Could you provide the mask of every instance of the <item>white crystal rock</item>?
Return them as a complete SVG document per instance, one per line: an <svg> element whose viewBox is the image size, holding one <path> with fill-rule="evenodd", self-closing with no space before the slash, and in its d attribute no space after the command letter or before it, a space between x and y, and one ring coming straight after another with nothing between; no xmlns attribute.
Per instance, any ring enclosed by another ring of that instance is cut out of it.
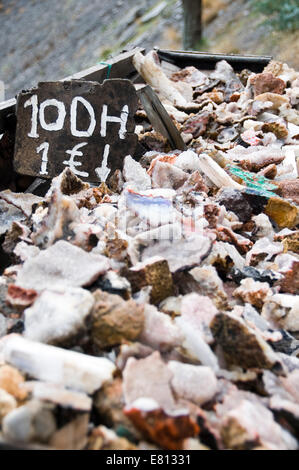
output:
<svg viewBox="0 0 299 470"><path fill-rule="evenodd" d="M144 323L144 327L139 339L143 343L155 349L164 350L168 350L181 344L183 340L183 337L177 325L171 320L170 316L159 311L154 305L145 304L144 313L145 322Z"/></svg>
<svg viewBox="0 0 299 470"><path fill-rule="evenodd" d="M61 344L72 336L74 336L84 328L86 319L91 311L94 303L94 296L88 291L81 288L68 288L55 291L46 290L38 297L33 306L25 310L25 327L24 336L28 339L44 343Z"/></svg>
<svg viewBox="0 0 299 470"><path fill-rule="evenodd" d="M126 182L132 189L137 190L145 190L151 188L151 179L144 168L136 161L129 155L125 156L123 172L124 178Z"/></svg>
<svg viewBox="0 0 299 470"><path fill-rule="evenodd" d="M16 334L12 334L0 340L0 352L6 362L16 367L21 371L36 379L62 385L68 388L91 394L100 389L103 383L111 379L115 368L114 364L110 360L103 358L95 357L28 340Z"/></svg>
<svg viewBox="0 0 299 470"><path fill-rule="evenodd" d="M16 284L21 287L38 290L53 289L69 286L79 287L91 284L100 275L106 272L110 266L109 260L104 256L86 252L82 249L71 244L63 240L60 240L45 250L41 251L37 256L27 259L18 274Z"/></svg>
<svg viewBox="0 0 299 470"><path fill-rule="evenodd" d="M201 405L207 402L213 398L217 390L217 379L214 373L210 367L201 366L186 364L175 361L171 361L167 364L173 374L173 378L171 380L171 384L176 395L181 398L191 401L199 405Z"/></svg>

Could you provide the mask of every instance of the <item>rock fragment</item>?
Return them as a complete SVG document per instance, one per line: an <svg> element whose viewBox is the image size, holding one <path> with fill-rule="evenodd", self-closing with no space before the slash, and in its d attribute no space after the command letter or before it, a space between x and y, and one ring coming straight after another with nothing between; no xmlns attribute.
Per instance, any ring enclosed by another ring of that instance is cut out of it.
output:
<svg viewBox="0 0 299 470"><path fill-rule="evenodd" d="M130 357L123 372L123 382L125 402L127 406L132 406L133 402L140 398L149 398L156 401L159 407L165 410L173 410L175 407L175 402L170 385L170 381L172 377L172 373L167 366L162 360L159 352L155 352L151 355L144 359L137 360Z"/></svg>
<svg viewBox="0 0 299 470"><path fill-rule="evenodd" d="M171 361L167 364L173 375L170 383L176 396L195 403L200 406L212 399L216 393L217 389L217 381L215 373L209 367L190 365L175 361Z"/></svg>
<svg viewBox="0 0 299 470"><path fill-rule="evenodd" d="M173 283L171 273L169 269L167 260L157 256L145 260L144 262L136 264L136 265L128 270L125 274L131 285L133 293L138 291L147 285L152 287L150 295L151 302L155 304L159 303L167 297L171 296L173 293Z"/></svg>
<svg viewBox="0 0 299 470"><path fill-rule="evenodd" d="M49 344L65 345L70 343L74 338L78 338L83 335L86 328L86 323L94 303L94 299L91 293L86 290L79 288L68 288L57 290L44 290L35 302L33 306L25 310L25 326L24 337L31 340Z"/></svg>
<svg viewBox="0 0 299 470"><path fill-rule="evenodd" d="M235 297L241 299L245 303L247 302L259 309L261 309L263 305L267 298L272 295L272 291L267 283L255 281L251 278L246 278L241 281L240 287L235 290L233 294Z"/></svg>
<svg viewBox="0 0 299 470"><path fill-rule="evenodd" d="M0 340L0 351L3 355L5 361L13 365L23 372L39 380L47 381L51 383L59 384L72 389L90 394L99 389L105 381L110 380L115 369L114 364L109 360L105 358L94 357L48 345L28 340L16 335L10 335Z"/></svg>
<svg viewBox="0 0 299 470"><path fill-rule="evenodd" d="M272 369L278 372L283 370L279 359L268 344L263 339L257 330L253 330L245 321L233 314L223 313L218 313L215 317L211 324L211 330L218 344L220 344L223 350L225 358L228 364L235 365L245 368L253 368Z"/></svg>
<svg viewBox="0 0 299 470"><path fill-rule="evenodd" d="M97 277L106 272L109 268L109 263L108 259L100 255L85 252L80 248L73 245L65 241L61 240L45 250L41 251L37 256L28 259L24 264L17 277L17 285L26 289L36 289L40 290L47 289L52 289L71 286L76 287L84 286L92 283Z"/></svg>
<svg viewBox="0 0 299 470"><path fill-rule="evenodd" d="M183 439L190 437L194 437L199 433L199 428L197 424L184 410L180 413L178 412L174 415L169 414L159 407L158 403L151 399L140 399L135 401L132 405L125 408L125 413L133 423L139 431L143 434L145 438L163 448L171 450L177 450L183 448Z"/></svg>
<svg viewBox="0 0 299 470"><path fill-rule="evenodd" d="M94 306L92 314L91 339L94 344L100 349L119 344L126 340L133 341L137 339L143 329L144 319L143 306L137 304L131 299L127 301L123 300L120 296L106 293L99 289L94 292Z"/></svg>

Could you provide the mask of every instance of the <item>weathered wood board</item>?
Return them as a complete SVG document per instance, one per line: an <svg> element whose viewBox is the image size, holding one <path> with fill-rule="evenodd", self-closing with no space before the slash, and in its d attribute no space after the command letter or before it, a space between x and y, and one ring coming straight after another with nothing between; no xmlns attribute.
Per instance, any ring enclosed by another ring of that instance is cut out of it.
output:
<svg viewBox="0 0 299 470"><path fill-rule="evenodd" d="M113 79L100 84L96 82L76 80L61 82L41 82L37 88L20 94L17 101L17 125L14 162L15 171L22 174L45 178L52 178L56 176L66 167L70 167L75 174L85 180L92 182L104 181L117 169L121 169L126 155L134 155L138 142L137 136L134 132L135 126L134 117L138 103L138 98L134 87L129 80Z"/></svg>

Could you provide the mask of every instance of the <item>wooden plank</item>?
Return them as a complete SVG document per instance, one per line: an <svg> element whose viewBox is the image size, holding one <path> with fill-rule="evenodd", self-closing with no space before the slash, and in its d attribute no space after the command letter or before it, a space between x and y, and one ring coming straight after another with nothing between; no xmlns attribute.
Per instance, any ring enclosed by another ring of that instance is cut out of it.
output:
<svg viewBox="0 0 299 470"><path fill-rule="evenodd" d="M213 70L217 62L221 60L225 60L233 67L236 72L238 72L246 68L254 72L259 73L263 71L264 67L266 67L273 58L270 56L241 55L229 54L210 54L203 52L182 51L162 50L157 48L157 52L161 60L164 60L183 68L189 66L193 66L201 70Z"/></svg>
<svg viewBox="0 0 299 470"><path fill-rule="evenodd" d="M109 69L109 65L111 66L109 78L126 78L132 73L136 73L136 70L132 62L133 57L137 51L144 52L144 49L138 47L128 52L123 53L113 58L106 60L104 65L100 63L96 65L72 75L61 80L61 81L70 80L81 79L85 80L103 82L107 78L107 74Z"/></svg>
<svg viewBox="0 0 299 470"><path fill-rule="evenodd" d="M167 138L172 148L175 149L185 150L187 148L180 134L169 115L160 101L157 95L149 85L145 85L141 86L136 86L138 96L154 129L160 133Z"/></svg>

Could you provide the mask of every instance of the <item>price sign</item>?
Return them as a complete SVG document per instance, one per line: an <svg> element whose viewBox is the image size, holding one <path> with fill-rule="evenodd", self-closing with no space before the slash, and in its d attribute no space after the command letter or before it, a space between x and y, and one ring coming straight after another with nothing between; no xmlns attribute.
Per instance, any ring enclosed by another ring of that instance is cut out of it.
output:
<svg viewBox="0 0 299 470"><path fill-rule="evenodd" d="M15 171L21 174L47 178L52 178L58 175L65 167L69 167L78 177L91 182L104 182L117 169L122 169L125 155L134 155L138 144L138 139L134 131L135 126L134 117L138 103L138 99L133 85L129 80L113 79L100 84L96 82L74 80L66 82L47 82L39 83L38 88L20 94L17 101L17 125L14 162Z"/></svg>

